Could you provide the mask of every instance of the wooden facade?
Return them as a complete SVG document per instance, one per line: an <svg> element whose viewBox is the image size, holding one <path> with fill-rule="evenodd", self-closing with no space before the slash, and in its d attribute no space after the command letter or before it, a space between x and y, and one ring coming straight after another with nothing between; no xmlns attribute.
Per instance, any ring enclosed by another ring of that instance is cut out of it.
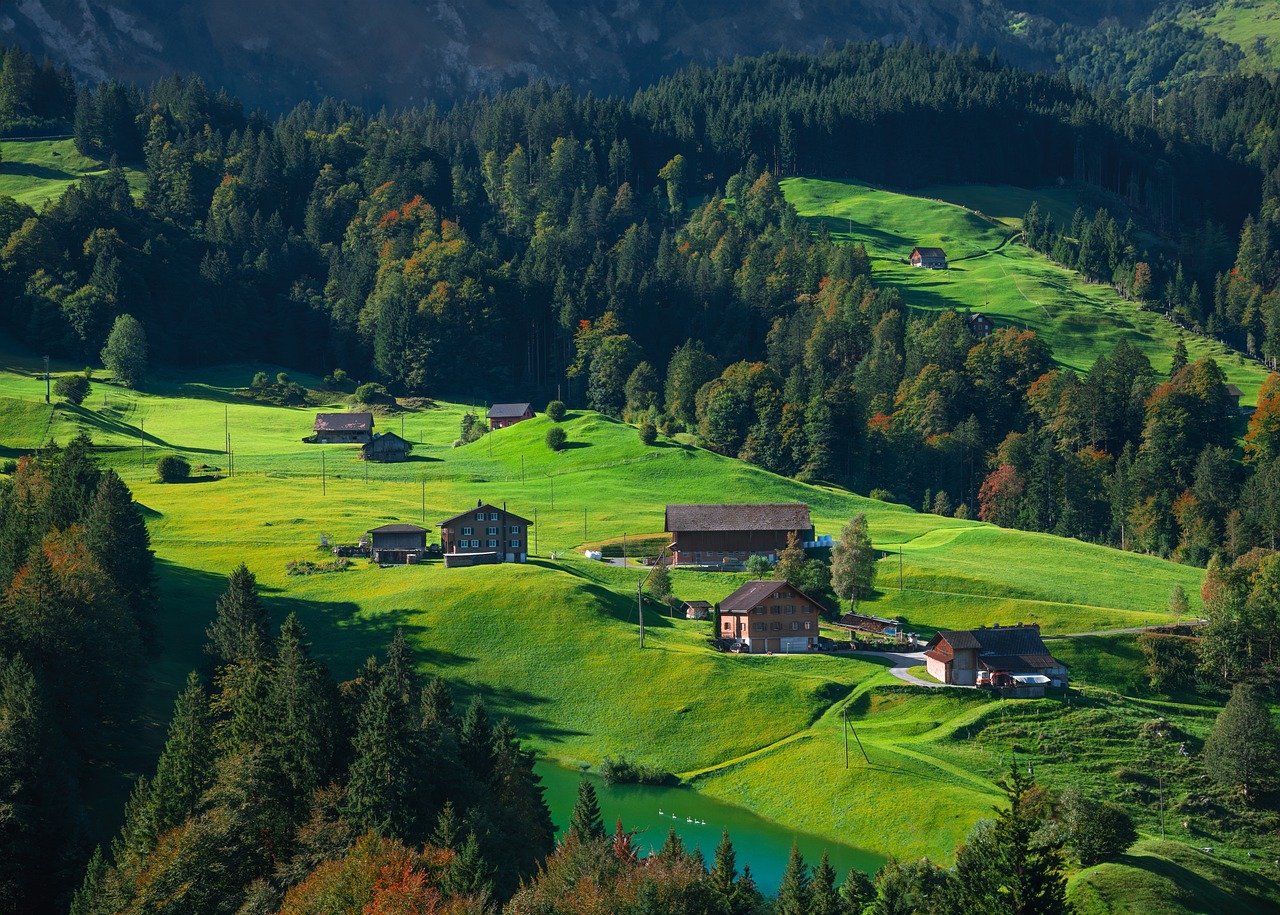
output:
<svg viewBox="0 0 1280 915"><path fill-rule="evenodd" d="M407 460L413 444L394 432L374 433L371 441L361 446L361 459L379 462L401 462Z"/></svg>
<svg viewBox="0 0 1280 915"><path fill-rule="evenodd" d="M929 269L948 269L948 264L944 249L933 247L915 247L911 253L910 262L913 267Z"/></svg>
<svg viewBox="0 0 1280 915"><path fill-rule="evenodd" d="M442 549L445 555L446 565L476 564L483 560L459 561L456 557L464 554L479 558L482 554L492 554L491 562L525 562L527 558L529 530L533 522L506 509L478 501L476 506L439 523Z"/></svg>
<svg viewBox="0 0 1280 915"><path fill-rule="evenodd" d="M822 609L820 604L787 582L772 580L747 582L718 604L719 627L717 637L738 649L753 653L802 653L812 651L817 644Z"/></svg>
<svg viewBox="0 0 1280 915"><path fill-rule="evenodd" d="M1012 682L1019 676L1038 676L1046 678L1050 686L1065 686L1069 680L1066 666L1052 656L1041 638L1038 624L1013 626L996 626L967 630L939 631L925 647L926 667L931 676L943 683L957 685L1000 685L1003 679Z"/></svg>
<svg viewBox="0 0 1280 915"><path fill-rule="evenodd" d="M491 430L502 429L531 418L534 414L529 403L506 403L491 405L487 416Z"/></svg>
<svg viewBox="0 0 1280 915"><path fill-rule="evenodd" d="M425 555L427 530L414 524L389 524L369 531L371 558L377 563L410 563L419 561Z"/></svg>
<svg viewBox="0 0 1280 915"><path fill-rule="evenodd" d="M801 503L777 503L773 504L675 504L666 506L665 529L672 538L670 546L673 564L719 566L729 563L739 564L756 555L774 559L786 547L789 535L794 534L800 542L812 541L814 533L808 507Z"/></svg>

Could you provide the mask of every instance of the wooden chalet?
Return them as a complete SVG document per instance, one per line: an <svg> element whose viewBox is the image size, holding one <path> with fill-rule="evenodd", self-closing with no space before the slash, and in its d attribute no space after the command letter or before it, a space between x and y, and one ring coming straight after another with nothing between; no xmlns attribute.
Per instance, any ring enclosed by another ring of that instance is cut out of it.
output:
<svg viewBox="0 0 1280 915"><path fill-rule="evenodd" d="M682 608L686 619L693 620L705 620L709 618L712 607L709 602L702 600L685 601Z"/></svg>
<svg viewBox="0 0 1280 915"><path fill-rule="evenodd" d="M668 504L665 513L665 529L672 538L670 546L673 565L738 566L755 554L775 560L779 552L786 547L789 535L794 533L800 542L812 541L814 532L808 506L802 503L762 503L758 504Z"/></svg>
<svg viewBox="0 0 1280 915"><path fill-rule="evenodd" d="M373 438L374 414L367 412L352 412L350 413L317 413L314 423L312 441L321 444L368 444Z"/></svg>
<svg viewBox="0 0 1280 915"><path fill-rule="evenodd" d="M412 443L394 432L374 433L370 441L361 446L361 459L378 462L401 462L406 460L412 450Z"/></svg>
<svg viewBox="0 0 1280 915"><path fill-rule="evenodd" d="M1023 696L1043 695L1045 686L1066 686L1068 679L1067 667L1051 655L1041 637L1038 624L939 631L925 647L926 667L930 675L945 684L1020 689Z"/></svg>
<svg viewBox="0 0 1280 915"><path fill-rule="evenodd" d="M787 582L774 580L748 581L718 604L719 624L718 638L735 649L752 653L799 653L812 651L817 645L822 608L820 604Z"/></svg>
<svg viewBox="0 0 1280 915"><path fill-rule="evenodd" d="M427 530L414 524L393 523L369 530L370 548L370 555L374 562L392 564L416 563L425 555Z"/></svg>
<svg viewBox="0 0 1280 915"><path fill-rule="evenodd" d="M529 403L504 403L491 405L487 415L491 430L498 430L532 418L534 414Z"/></svg>
<svg viewBox="0 0 1280 915"><path fill-rule="evenodd" d="M965 316L965 321L971 332L979 339L984 339L992 334L994 330L994 321L988 316L980 312L974 312Z"/></svg>
<svg viewBox="0 0 1280 915"><path fill-rule="evenodd" d="M913 267L928 269L948 269L948 264L944 249L936 247L916 247L911 251L910 262Z"/></svg>
<svg viewBox="0 0 1280 915"><path fill-rule="evenodd" d="M454 567L503 562L525 562L527 558L529 529L534 522L507 510L478 500L476 506L438 523L446 567Z"/></svg>

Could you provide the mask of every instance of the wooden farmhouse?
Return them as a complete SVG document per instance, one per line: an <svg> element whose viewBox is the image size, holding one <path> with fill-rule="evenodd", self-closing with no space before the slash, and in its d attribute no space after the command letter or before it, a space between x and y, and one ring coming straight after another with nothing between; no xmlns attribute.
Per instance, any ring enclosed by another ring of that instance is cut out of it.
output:
<svg viewBox="0 0 1280 915"><path fill-rule="evenodd" d="M925 647L926 667L931 676L943 683L969 686L973 685L1025 690L1021 695L1042 695L1046 686L1065 686L1068 681L1067 667L1050 654L1041 637L1038 624L1005 626L997 626L967 630L939 631Z"/></svg>
<svg viewBox="0 0 1280 915"><path fill-rule="evenodd" d="M718 638L729 643L730 647L752 653L798 653L812 651L818 640L821 605L787 582L772 580L748 581L718 604L719 624Z"/></svg>
<svg viewBox="0 0 1280 915"><path fill-rule="evenodd" d="M666 506L665 529L671 537L672 564L728 567L742 564L754 554L776 559L778 553L787 546L788 535L795 534L800 542L812 541L814 532L808 506L802 503L756 504L670 504Z"/></svg>
<svg viewBox="0 0 1280 915"><path fill-rule="evenodd" d="M703 600L684 601L683 608L685 618L691 620L705 620L709 618L711 610L711 604Z"/></svg>
<svg viewBox="0 0 1280 915"><path fill-rule="evenodd" d="M508 427L522 421L533 418L534 414L529 403L504 403L491 405L487 415L491 430L496 430Z"/></svg>
<svg viewBox="0 0 1280 915"><path fill-rule="evenodd" d="M929 269L948 269L948 265L945 252L942 248L932 247L915 247L911 253L910 262L913 267Z"/></svg>
<svg viewBox="0 0 1280 915"><path fill-rule="evenodd" d="M407 459L412 449L412 443L394 432L373 433L372 439L361 447L361 459L378 462L401 462Z"/></svg>
<svg viewBox="0 0 1280 915"><path fill-rule="evenodd" d="M326 444L368 444L373 438L374 414L367 412L353 412L351 413L317 413L313 428L314 433L312 439L315 443Z"/></svg>
<svg viewBox="0 0 1280 915"><path fill-rule="evenodd" d="M988 316L980 312L974 312L965 317L966 324L977 339L983 339L991 335L994 329L994 321Z"/></svg>
<svg viewBox="0 0 1280 915"><path fill-rule="evenodd" d="M446 567L454 567L503 562L525 562L527 558L529 529L533 522L509 511L478 500L476 506L439 523L442 549Z"/></svg>
<svg viewBox="0 0 1280 915"><path fill-rule="evenodd" d="M414 563L420 560L426 552L426 539L428 531L416 525L395 523L382 526L369 531L371 557L375 562L395 564Z"/></svg>

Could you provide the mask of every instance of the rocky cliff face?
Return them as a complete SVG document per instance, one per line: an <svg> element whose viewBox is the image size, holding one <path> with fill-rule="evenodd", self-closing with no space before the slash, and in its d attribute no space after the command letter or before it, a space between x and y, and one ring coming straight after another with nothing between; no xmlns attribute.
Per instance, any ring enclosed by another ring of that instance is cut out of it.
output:
<svg viewBox="0 0 1280 915"><path fill-rule="evenodd" d="M0 0L0 43L17 43L70 64L80 76L91 79L110 77L145 82L169 72L200 72L212 85L225 85L252 104L281 107L303 98L332 94L366 105L401 105L495 89L539 78L603 92L627 91L691 61L711 63L739 54L784 48L811 51L830 41L909 38L934 44L998 47L1017 56L1008 4L993 0L631 0ZM1155 0L1014 0L1018 7L1040 7L1056 19L1143 15Z"/></svg>

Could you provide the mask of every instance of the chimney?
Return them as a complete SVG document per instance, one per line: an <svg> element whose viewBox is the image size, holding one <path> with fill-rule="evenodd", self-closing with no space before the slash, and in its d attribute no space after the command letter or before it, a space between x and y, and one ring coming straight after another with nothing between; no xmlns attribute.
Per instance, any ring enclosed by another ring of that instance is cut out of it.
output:
<svg viewBox="0 0 1280 915"><path fill-rule="evenodd" d="M481 507L483 504L482 500L478 498L476 508Z"/></svg>

